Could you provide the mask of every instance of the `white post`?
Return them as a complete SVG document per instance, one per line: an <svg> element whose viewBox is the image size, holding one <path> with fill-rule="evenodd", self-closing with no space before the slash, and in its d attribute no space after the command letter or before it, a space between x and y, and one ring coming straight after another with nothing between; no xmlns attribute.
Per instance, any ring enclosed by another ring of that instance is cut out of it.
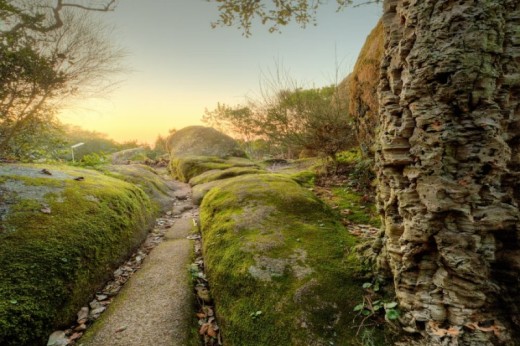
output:
<svg viewBox="0 0 520 346"><path fill-rule="evenodd" d="M74 153L74 148L76 148L85 144L82 142L71 146L72 159L73 163L75 162Z"/></svg>

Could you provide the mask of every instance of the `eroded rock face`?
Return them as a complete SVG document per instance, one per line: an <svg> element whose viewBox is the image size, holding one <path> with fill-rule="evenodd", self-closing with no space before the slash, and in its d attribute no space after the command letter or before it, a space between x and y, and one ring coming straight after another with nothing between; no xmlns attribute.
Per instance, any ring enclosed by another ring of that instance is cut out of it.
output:
<svg viewBox="0 0 520 346"><path fill-rule="evenodd" d="M349 114L354 118L356 129L357 141L367 154L371 152L370 156L373 156L374 144L376 140L376 131L378 123L378 110L379 106L377 96L377 88L379 81L379 75L380 65L384 50L384 32L382 23L380 20L367 38L354 67L353 72L340 84L340 89L348 100L348 104Z"/></svg>
<svg viewBox="0 0 520 346"><path fill-rule="evenodd" d="M189 126L178 131L169 137L167 143L171 158L190 156L211 156L221 158L232 157L245 157L245 153L239 147L236 141L230 137L212 128L200 126Z"/></svg>
<svg viewBox="0 0 520 346"><path fill-rule="evenodd" d="M384 219L384 245L379 265L388 268L393 276L401 308L407 311L403 319L408 331L419 331L427 334L430 345L485 345L503 342L514 344L520 324L519 312L520 240L520 4L517 0L481 1L476 5L474 1L408 1L386 0L383 20L385 28L385 55L382 65L379 95L381 129L377 154L379 186L378 197L379 207Z"/></svg>

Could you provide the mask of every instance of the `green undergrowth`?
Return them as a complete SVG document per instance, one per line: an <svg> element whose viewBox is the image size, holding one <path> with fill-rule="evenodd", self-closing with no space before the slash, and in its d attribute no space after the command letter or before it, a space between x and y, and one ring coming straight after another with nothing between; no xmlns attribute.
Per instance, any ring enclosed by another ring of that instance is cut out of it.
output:
<svg viewBox="0 0 520 346"><path fill-rule="evenodd" d="M170 162L170 169L171 173L174 178L184 182L188 182L191 179L207 171L214 170L222 170L234 167L257 167L254 163L248 159L236 157L223 158L208 156L184 156L182 157L173 157Z"/></svg>
<svg viewBox="0 0 520 346"><path fill-rule="evenodd" d="M352 324L356 313L352 310L362 299L362 267L353 250L357 241L339 222L335 213L309 191L281 173L280 174L247 175L229 179L215 187L206 195L201 206L201 222L204 244L205 264L226 345L362 345L362 340L356 334L357 328ZM384 336L376 329L373 338L376 345L384 345Z"/></svg>
<svg viewBox="0 0 520 346"><path fill-rule="evenodd" d="M43 345L53 330L67 325L75 318L75 314L96 289L107 279L112 271L144 238L153 221L155 209L146 194L136 186L94 171L63 166L15 165L0 165L0 201L2 222L0 232L0 345ZM50 176L39 173L44 167L54 174ZM82 181L73 180L79 176L84 177Z"/></svg>
<svg viewBox="0 0 520 346"><path fill-rule="evenodd" d="M329 200L330 203L338 207L337 209L341 214L344 219L357 224L367 224L376 227L381 227L381 222L374 203L369 199L347 187L331 187L332 196Z"/></svg>

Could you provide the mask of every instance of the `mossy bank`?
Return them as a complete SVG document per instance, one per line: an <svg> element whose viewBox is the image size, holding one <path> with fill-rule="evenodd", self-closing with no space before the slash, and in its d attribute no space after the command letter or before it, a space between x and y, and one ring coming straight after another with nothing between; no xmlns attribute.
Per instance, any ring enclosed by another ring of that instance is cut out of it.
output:
<svg viewBox="0 0 520 346"><path fill-rule="evenodd" d="M224 181L204 196L201 207L201 219L207 275L210 281L226 345L358 345L355 328L351 328L354 317L353 307L363 300L360 277L361 267L352 249L357 241L339 223L330 209L310 192L288 177L272 174L241 176ZM376 343L379 336L375 335Z"/></svg>
<svg viewBox="0 0 520 346"><path fill-rule="evenodd" d="M2 220L0 232L0 345L44 345L51 331L70 322L80 308L100 284L109 277L111 272L144 238L153 221L154 207L145 193L136 186L94 171L62 166L14 165L0 165L0 216ZM40 171L45 168L53 175L47 175Z"/></svg>

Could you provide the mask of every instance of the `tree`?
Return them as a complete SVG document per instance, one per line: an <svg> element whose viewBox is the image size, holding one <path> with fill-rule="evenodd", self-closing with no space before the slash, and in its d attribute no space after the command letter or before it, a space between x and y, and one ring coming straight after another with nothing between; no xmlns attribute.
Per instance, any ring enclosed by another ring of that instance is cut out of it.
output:
<svg viewBox="0 0 520 346"><path fill-rule="evenodd" d="M78 3L67 3L62 0L46 1L0 0L0 18L2 22L0 26L0 156L13 155L23 148L19 146L20 138L29 134L37 128L41 131L49 121L54 121L55 112L64 100L81 95L90 96L97 92L102 92L113 83L110 78L115 73L120 72L119 62L122 56L121 50L112 46L107 37L106 27L97 23L90 17L77 11L111 11L115 5L115 0L103 2L90 2L89 6Z"/></svg>
<svg viewBox="0 0 520 346"><path fill-rule="evenodd" d="M378 203L383 222L379 263L392 276L400 307L405 312L401 321L406 331L423 333L428 345L466 345L515 344L520 326L520 209L520 64L519 60L520 42L520 3L516 0L407 1L401 0L385 0L383 22L385 33L385 52L382 60L378 94L380 127L376 157L379 183ZM309 8L312 14L315 2L301 1L255 1L215 0L220 3L221 23L231 26L236 20L248 32L253 16L260 16L264 22L287 23L287 18ZM269 4L282 20L265 9Z"/></svg>
<svg viewBox="0 0 520 346"><path fill-rule="evenodd" d="M219 103L213 111L206 110L202 121L219 130L227 133L243 142L249 155L256 155L253 151L254 139L264 139L272 146L289 158L305 149L312 152L324 154L335 162L337 152L353 147L355 140L350 120L347 110L347 104L340 102L336 86L330 86L321 88L303 89L293 85L291 89L277 89L272 84L259 100L250 100L248 106L239 105L232 107Z"/></svg>
<svg viewBox="0 0 520 346"><path fill-rule="evenodd" d="M303 149L323 154L335 162L337 153L342 150L346 150L356 144L352 127L352 122L348 114L347 105L340 101L336 85L326 87L306 89L295 87L291 89L282 89L264 96L263 102L256 106L260 109L256 127L259 133L263 134L273 142L286 148L291 152Z"/></svg>

